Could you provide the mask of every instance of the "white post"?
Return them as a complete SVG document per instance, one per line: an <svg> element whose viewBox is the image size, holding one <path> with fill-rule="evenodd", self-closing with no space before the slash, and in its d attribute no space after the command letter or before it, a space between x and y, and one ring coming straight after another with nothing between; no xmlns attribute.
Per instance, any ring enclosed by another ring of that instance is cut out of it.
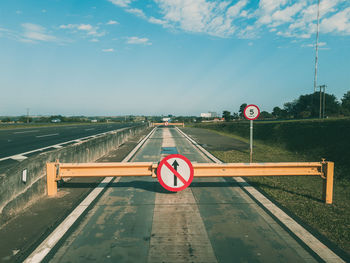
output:
<svg viewBox="0 0 350 263"><path fill-rule="evenodd" d="M250 163L252 163L253 155L253 120L250 120Z"/></svg>

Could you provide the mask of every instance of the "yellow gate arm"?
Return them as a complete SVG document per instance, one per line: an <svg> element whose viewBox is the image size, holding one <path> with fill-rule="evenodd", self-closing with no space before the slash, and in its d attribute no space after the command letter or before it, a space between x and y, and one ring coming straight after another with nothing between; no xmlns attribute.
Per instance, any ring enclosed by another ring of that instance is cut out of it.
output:
<svg viewBox="0 0 350 263"><path fill-rule="evenodd" d="M293 163L289 162L277 163L225 163L221 164L211 163L193 163L194 173L194 177L236 177L259 176L319 176L324 179L323 184L323 198L327 204L331 204L333 195L333 186L334 162L323 162L297 162ZM63 178L72 177L102 177L141 176L149 176L156 177L156 170L159 164L150 162L107 163L59 163L58 161L54 163L47 163L47 190L49 196L57 194L57 182Z"/></svg>

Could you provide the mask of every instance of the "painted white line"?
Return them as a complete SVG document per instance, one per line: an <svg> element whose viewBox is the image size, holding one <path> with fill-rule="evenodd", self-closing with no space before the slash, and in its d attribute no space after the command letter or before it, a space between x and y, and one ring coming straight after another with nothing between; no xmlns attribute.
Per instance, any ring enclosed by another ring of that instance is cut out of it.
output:
<svg viewBox="0 0 350 263"><path fill-rule="evenodd" d="M71 227L80 217L83 213L91 204L101 193L106 186L111 182L114 177L107 177L96 187L92 191L68 216L36 249L25 259L24 263L37 263L41 262L60 240L64 235ZM155 129L152 130L121 162L128 162L137 151L149 137L153 133ZM121 177L115 178L115 182L119 181Z"/></svg>
<svg viewBox="0 0 350 263"><path fill-rule="evenodd" d="M55 145L51 147L54 148L59 149L64 147L60 145Z"/></svg>
<svg viewBox="0 0 350 263"><path fill-rule="evenodd" d="M50 134L44 135L34 136L37 138L47 137L56 136L60 134L58 133L53 133L55 134Z"/></svg>
<svg viewBox="0 0 350 263"><path fill-rule="evenodd" d="M9 156L1 158L0 157L0 161L4 161L8 159L12 159L14 157L18 155L25 155L36 152L45 150L51 148L52 148L58 145L62 145L74 142L79 142L82 140L90 138L90 136L86 136L88 137L85 137L68 141L53 145L52 145L37 149L25 152L16 154L16 155ZM123 128L111 131L98 134L95 135L102 135L106 134L119 132L129 128L131 127L125 127L127 128Z"/></svg>
<svg viewBox="0 0 350 263"><path fill-rule="evenodd" d="M85 131L94 130L96 129L94 128L88 128L90 129L85 129Z"/></svg>
<svg viewBox="0 0 350 263"><path fill-rule="evenodd" d="M240 186L243 189L247 192L279 220L283 224L290 230L303 242L319 256L323 260L326 262L335 262L346 263L343 260L325 245L295 221L279 208L272 202L242 178L240 177L232 177ZM184 136L204 153L213 160L217 163L223 163L216 158L187 135L176 127Z"/></svg>
<svg viewBox="0 0 350 263"><path fill-rule="evenodd" d="M14 157L13 155L11 159L19 161L22 161L28 158L28 157L21 155L15 155Z"/></svg>
<svg viewBox="0 0 350 263"><path fill-rule="evenodd" d="M12 134L19 134L30 133L37 132L40 130L29 130L31 131L27 131L15 132Z"/></svg>

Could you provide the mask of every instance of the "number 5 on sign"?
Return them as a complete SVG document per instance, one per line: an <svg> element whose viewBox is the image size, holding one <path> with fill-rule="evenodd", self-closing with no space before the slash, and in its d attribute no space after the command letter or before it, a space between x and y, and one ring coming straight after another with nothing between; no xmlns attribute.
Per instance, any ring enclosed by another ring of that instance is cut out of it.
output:
<svg viewBox="0 0 350 263"><path fill-rule="evenodd" d="M249 106L248 104L244 110L244 115L246 119L250 120L250 163L252 162L253 154L253 120L257 119L258 118L260 114L260 110L259 107L253 104L250 104Z"/></svg>

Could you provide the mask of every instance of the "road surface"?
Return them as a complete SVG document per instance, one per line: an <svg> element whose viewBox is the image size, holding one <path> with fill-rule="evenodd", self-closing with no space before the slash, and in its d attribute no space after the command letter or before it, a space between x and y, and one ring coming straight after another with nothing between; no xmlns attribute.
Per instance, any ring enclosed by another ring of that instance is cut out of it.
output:
<svg viewBox="0 0 350 263"><path fill-rule="evenodd" d="M48 146L55 145L59 145L63 143L82 138L130 126L134 124L109 123L111 124L98 124L76 125L53 126L47 127L39 127L8 129L0 130L0 166L1 162L12 158L17 159L13 156L19 155L19 158L28 156L34 153L23 154L34 150L41 149Z"/></svg>
<svg viewBox="0 0 350 263"><path fill-rule="evenodd" d="M317 262L317 258L289 233L264 210L231 178L195 178L189 188L177 193L169 192L162 188L155 178L147 177L123 177L115 179L87 213L83 215L54 247L45 241L40 245L51 249L45 260L52 262ZM157 128L141 148L130 161L135 162L157 162L170 153L178 153L184 155L193 162L212 162L175 128ZM29 258L35 258L35 251Z"/></svg>

